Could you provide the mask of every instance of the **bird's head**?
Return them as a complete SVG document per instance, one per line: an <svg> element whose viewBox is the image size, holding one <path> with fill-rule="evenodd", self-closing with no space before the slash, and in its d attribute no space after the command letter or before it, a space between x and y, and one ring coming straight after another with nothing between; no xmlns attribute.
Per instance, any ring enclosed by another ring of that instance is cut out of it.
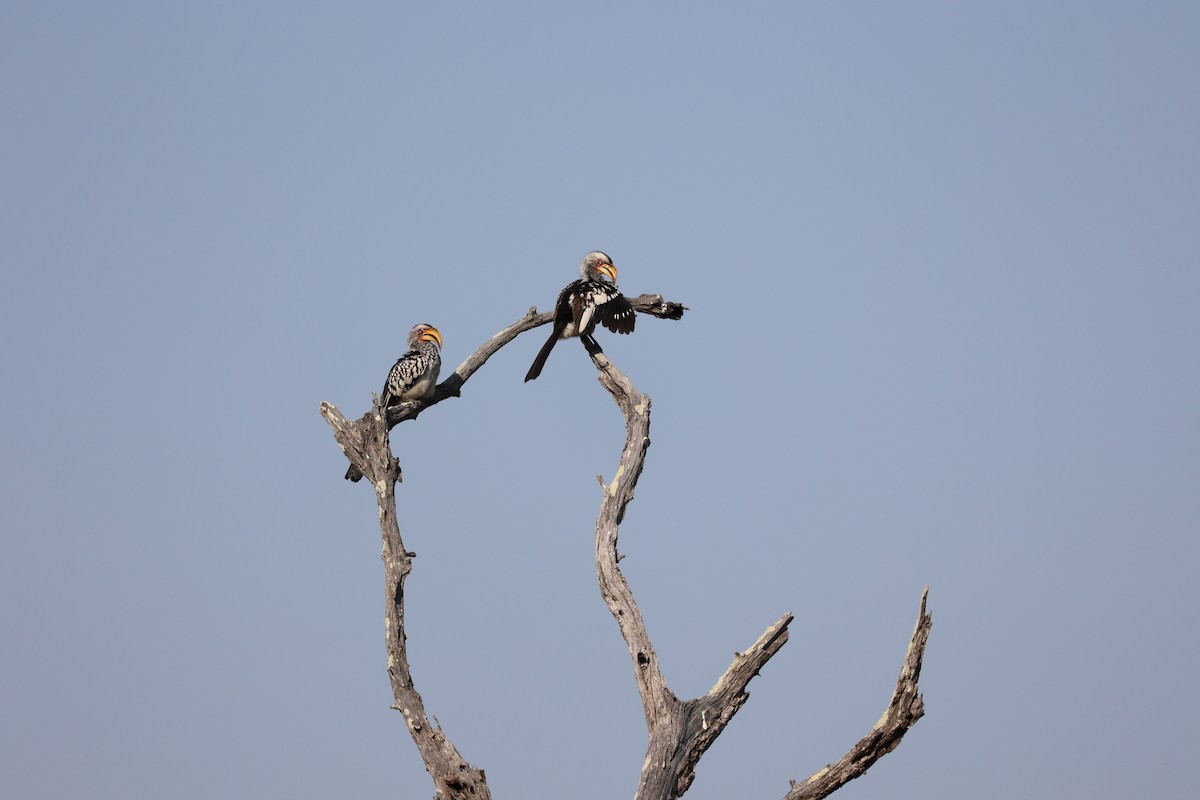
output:
<svg viewBox="0 0 1200 800"><path fill-rule="evenodd" d="M410 347L414 348L421 342L435 342L439 349L443 346L442 337L439 330L428 324L418 324L411 330L409 338Z"/></svg>
<svg viewBox="0 0 1200 800"><path fill-rule="evenodd" d="M585 256L580 266L580 272L583 279L588 280L600 280L604 278L615 284L617 279L617 270L609 256L601 251L593 251Z"/></svg>

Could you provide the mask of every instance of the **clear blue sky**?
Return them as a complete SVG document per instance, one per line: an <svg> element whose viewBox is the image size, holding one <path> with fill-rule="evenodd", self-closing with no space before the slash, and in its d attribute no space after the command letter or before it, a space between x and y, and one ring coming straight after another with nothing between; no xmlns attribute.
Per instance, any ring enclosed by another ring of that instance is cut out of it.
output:
<svg viewBox="0 0 1200 800"><path fill-rule="evenodd" d="M1191 2L607 3L5 3L0 11L0 354L4 379L0 596L0 796L15 798L427 798L433 789L391 699L385 668L381 550L371 489L341 481L346 464L316 409L322 399L361 414L416 321L439 326L451 366L534 304L546 309L591 248L609 252L627 293L660 292L692 308L679 324L643 318L634 337L602 339L608 353L654 401L653 449L621 537L624 562L673 690L695 697L784 610L796 612L791 641L751 685L751 700L703 761L690 798L772 798L843 753L876 722L889 697L926 583L935 620L923 678L928 713L899 747L839 798L1195 797L1200 530L1200 7ZM537 383L521 383L542 332L513 342L451 400L393 432L405 473L399 513L407 546L419 554L409 584L409 638L418 690L465 755L486 770L496 798L631 797L644 752L643 721L626 649L595 588L592 545L598 474L613 475L624 427L578 344L557 349Z"/></svg>

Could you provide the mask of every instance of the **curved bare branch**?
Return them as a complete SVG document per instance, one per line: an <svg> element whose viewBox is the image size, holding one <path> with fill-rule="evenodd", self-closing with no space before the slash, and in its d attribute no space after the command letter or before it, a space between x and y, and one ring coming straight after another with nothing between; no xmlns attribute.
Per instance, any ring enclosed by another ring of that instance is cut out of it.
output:
<svg viewBox="0 0 1200 800"><path fill-rule="evenodd" d="M538 313L536 307L531 307L525 315L490 338L456 368L454 372L438 385L432 398L393 406L388 413L389 428L405 420L414 418L423 410L448 398L460 396L462 386L495 353L522 333L553 321L553 311ZM635 311L660 318L678 320L687 308L678 302L665 301L660 294L644 294L629 299Z"/></svg>
<svg viewBox="0 0 1200 800"><path fill-rule="evenodd" d="M391 456L387 429L376 397L372 409L365 418L372 424L350 423L330 404L322 403L320 409L344 451L359 448L365 476L371 480L376 492L383 546L382 557L385 567L385 613L389 676L395 700L394 708L402 712L409 731L435 784L438 800L491 800L484 771L468 763L441 729L426 713L422 698L415 688L408 663L404 617L404 586L415 554L406 550L399 529L396 510L395 485L399 479L399 463Z"/></svg>
<svg viewBox="0 0 1200 800"><path fill-rule="evenodd" d="M799 784L794 784L783 800L818 800L827 796L851 780L860 776L884 755L895 749L909 728L924 715L923 696L919 691L918 683L926 645L932 624L932 616L925 611L929 587L925 587L921 598L919 614L889 706L869 734L861 740L838 762L827 766Z"/></svg>

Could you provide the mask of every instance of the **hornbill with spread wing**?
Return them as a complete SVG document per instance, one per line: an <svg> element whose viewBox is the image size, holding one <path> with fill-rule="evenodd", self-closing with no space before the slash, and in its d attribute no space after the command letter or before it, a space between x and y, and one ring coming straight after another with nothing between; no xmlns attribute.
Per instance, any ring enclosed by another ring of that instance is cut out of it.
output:
<svg viewBox="0 0 1200 800"><path fill-rule="evenodd" d="M580 265L581 278L566 286L557 298L551 334L539 352L526 376L525 381L536 379L540 374L550 352L559 339L579 337L590 354L601 350L592 335L597 323L616 333L627 334L633 332L636 319L633 307L616 287L617 270L609 256L601 251L593 251L585 256Z"/></svg>

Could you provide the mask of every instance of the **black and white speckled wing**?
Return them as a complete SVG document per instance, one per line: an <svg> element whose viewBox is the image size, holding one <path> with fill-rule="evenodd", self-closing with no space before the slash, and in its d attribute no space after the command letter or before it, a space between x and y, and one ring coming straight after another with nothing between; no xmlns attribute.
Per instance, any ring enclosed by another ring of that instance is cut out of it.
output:
<svg viewBox="0 0 1200 800"><path fill-rule="evenodd" d="M619 292L614 287L612 296L602 303L596 306L594 317L599 324L611 331L620 334L628 334L633 332L636 320L636 314L630 302Z"/></svg>
<svg viewBox="0 0 1200 800"><path fill-rule="evenodd" d="M430 342L422 342L417 349L410 351L401 357L392 367L387 378L381 398L381 406L385 408L406 401L421 399L433 393L440 368L440 354L436 345ZM345 478L353 482L358 482L363 476L362 472L351 463L345 474Z"/></svg>
<svg viewBox="0 0 1200 800"><path fill-rule="evenodd" d="M569 312L569 322L562 336L566 337L592 333L597 323L617 333L630 333L634 330L635 315L631 305L614 285L601 281L576 281L564 291L564 301L560 303L560 311L564 306Z"/></svg>
<svg viewBox="0 0 1200 800"><path fill-rule="evenodd" d="M435 387L440 368L440 354L436 345L426 342L401 357L392 367L386 381L380 404L386 407L405 401L420 399L431 393Z"/></svg>
<svg viewBox="0 0 1200 800"><path fill-rule="evenodd" d="M420 324L413 327L408 336L409 351L399 358L389 371L380 400L384 409L406 401L412 401L430 397L434 392L441 365L440 349L441 335L437 329L427 324ZM345 473L345 478L354 482L360 481L364 474L352 463Z"/></svg>
<svg viewBox="0 0 1200 800"><path fill-rule="evenodd" d="M633 307L614 285L600 280L581 279L573 282L563 289L556 302L554 322L550 335L536 357L525 378L526 382L535 379L540 375L549 354L558 340L591 334L598 323L612 331L625 334L633 332L636 319Z"/></svg>

